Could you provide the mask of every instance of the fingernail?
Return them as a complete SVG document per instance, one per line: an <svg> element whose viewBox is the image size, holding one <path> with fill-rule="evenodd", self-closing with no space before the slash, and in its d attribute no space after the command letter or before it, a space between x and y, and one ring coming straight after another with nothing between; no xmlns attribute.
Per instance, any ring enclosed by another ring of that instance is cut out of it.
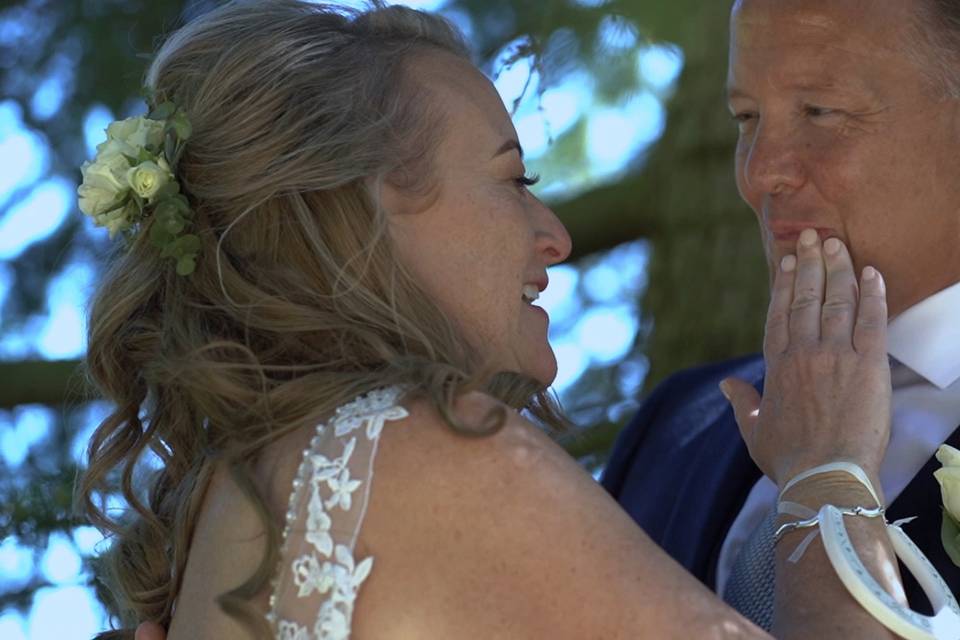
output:
<svg viewBox="0 0 960 640"><path fill-rule="evenodd" d="M841 248L841 242L836 238L828 238L824 244L824 251L829 255L835 255L839 253Z"/></svg>
<svg viewBox="0 0 960 640"><path fill-rule="evenodd" d="M872 280L878 276L878 273L875 268L870 266L866 266L863 271L863 280L866 281Z"/></svg>
<svg viewBox="0 0 960 640"><path fill-rule="evenodd" d="M781 261L781 268L783 272L788 273L792 272L796 268L797 262L796 256L792 255L788 255L783 257Z"/></svg>
<svg viewBox="0 0 960 640"><path fill-rule="evenodd" d="M811 229L806 229L800 234L799 238L801 245L808 247L814 246L818 238L818 234L815 230Z"/></svg>
<svg viewBox="0 0 960 640"><path fill-rule="evenodd" d="M725 380L719 383L719 388L721 392L728 401L730 401L730 394L728 384Z"/></svg>

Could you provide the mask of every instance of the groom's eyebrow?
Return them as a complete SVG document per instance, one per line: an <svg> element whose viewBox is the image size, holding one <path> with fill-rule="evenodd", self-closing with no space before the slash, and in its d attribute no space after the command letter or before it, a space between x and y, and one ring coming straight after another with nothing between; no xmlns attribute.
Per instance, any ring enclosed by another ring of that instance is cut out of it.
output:
<svg viewBox="0 0 960 640"><path fill-rule="evenodd" d="M524 155L523 150L519 142L515 139L507 139L496 152L493 157L494 158L516 149L522 161Z"/></svg>
<svg viewBox="0 0 960 640"><path fill-rule="evenodd" d="M731 100L746 97L746 94L738 88L732 85L729 85L726 92L728 101Z"/></svg>

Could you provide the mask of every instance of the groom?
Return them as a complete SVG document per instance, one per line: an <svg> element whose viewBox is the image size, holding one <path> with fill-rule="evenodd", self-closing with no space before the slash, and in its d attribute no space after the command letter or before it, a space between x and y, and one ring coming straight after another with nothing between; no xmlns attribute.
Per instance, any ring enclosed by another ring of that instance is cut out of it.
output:
<svg viewBox="0 0 960 640"><path fill-rule="evenodd" d="M939 467L932 455L943 441L960 448L960 66L960 1L927 0L737 0L732 9L728 100L740 130L735 160L738 191L756 214L770 266L794 248L799 230L816 227L823 238L835 236L847 243L858 271L869 264L881 270L888 284L889 338L893 386L891 440L880 478L888 502L888 520L919 516L904 528L946 579L954 593L960 595L960 569L949 560L940 541L941 499L932 471ZM741 549L773 506L778 490L751 462L718 383L731 376L762 386L764 371L760 355L680 372L656 388L617 442L601 482L657 543L713 590L723 595ZM913 608L926 608L913 577L903 576Z"/></svg>

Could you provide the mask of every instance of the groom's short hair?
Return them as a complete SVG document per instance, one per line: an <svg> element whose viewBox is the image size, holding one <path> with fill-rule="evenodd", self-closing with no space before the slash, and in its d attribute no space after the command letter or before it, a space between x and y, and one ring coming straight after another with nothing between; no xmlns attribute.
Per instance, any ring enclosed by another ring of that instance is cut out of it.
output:
<svg viewBox="0 0 960 640"><path fill-rule="evenodd" d="M909 34L908 39L921 46L908 46L908 50L916 59L917 63L931 75L931 79L935 81L948 97L960 100L960 0L914 0L917 9L916 14L915 34Z"/></svg>

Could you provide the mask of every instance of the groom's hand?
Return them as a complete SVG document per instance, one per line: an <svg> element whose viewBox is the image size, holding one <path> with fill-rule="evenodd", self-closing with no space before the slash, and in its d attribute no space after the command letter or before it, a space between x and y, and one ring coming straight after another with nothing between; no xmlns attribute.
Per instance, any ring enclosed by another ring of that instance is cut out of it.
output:
<svg viewBox="0 0 960 640"><path fill-rule="evenodd" d="M166 640L166 633L162 626L154 622L142 622L137 628L135 634L135 640Z"/></svg>

